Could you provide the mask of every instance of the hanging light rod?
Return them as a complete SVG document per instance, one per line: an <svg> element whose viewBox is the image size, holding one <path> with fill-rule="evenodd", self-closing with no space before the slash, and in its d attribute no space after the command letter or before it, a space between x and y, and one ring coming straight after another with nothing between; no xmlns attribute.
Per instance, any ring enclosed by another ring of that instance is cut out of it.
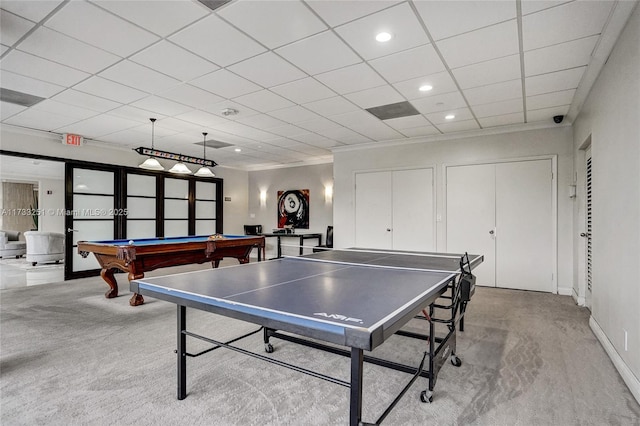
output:
<svg viewBox="0 0 640 426"><path fill-rule="evenodd" d="M217 165L215 161L207 159L195 157L188 156L180 154L163 151L141 147L133 149L138 153L145 156L158 158L182 162L197 164L203 166L209 167L213 167Z"/></svg>

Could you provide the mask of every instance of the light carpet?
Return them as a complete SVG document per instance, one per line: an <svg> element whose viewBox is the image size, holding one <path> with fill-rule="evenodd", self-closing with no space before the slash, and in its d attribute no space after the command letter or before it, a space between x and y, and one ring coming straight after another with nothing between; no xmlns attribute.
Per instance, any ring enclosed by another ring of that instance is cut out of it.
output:
<svg viewBox="0 0 640 426"><path fill-rule="evenodd" d="M182 401L176 400L176 305L148 298L144 305L130 308L125 275L120 273L121 297L108 300L103 295L107 287L99 277L0 291L0 422L5 425L343 425L348 423L348 389L223 349L188 361L188 397ZM418 396L428 383L420 377L383 424L397 425L640 425L640 408L588 326L589 310L576 306L570 297L513 290L479 288L467 311L465 332L458 334L458 353L464 363L458 369L447 362L439 375L432 404L421 403ZM365 365L363 419L373 423L411 377L406 374L371 365ZM274 358L349 380L349 359L274 339ZM188 309L188 329L224 341L258 326ZM426 343L395 336L374 352L383 357L417 365ZM261 333L240 341L239 346L264 355ZM189 352L205 348L203 343L189 340ZM424 325L422 321L412 321L410 328Z"/></svg>

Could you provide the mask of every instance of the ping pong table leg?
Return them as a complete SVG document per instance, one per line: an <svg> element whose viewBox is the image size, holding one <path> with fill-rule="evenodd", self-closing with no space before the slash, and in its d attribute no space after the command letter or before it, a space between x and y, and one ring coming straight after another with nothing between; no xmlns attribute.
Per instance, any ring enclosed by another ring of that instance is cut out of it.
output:
<svg viewBox="0 0 640 426"><path fill-rule="evenodd" d="M362 412L363 370L363 349L353 348L351 350L351 371L350 394L350 426L359 426L361 423Z"/></svg>
<svg viewBox="0 0 640 426"><path fill-rule="evenodd" d="M177 305L177 349L176 353L177 357L177 399L182 400L186 398L186 357L187 359L186 350L186 336L183 331L186 331L186 307L181 305Z"/></svg>

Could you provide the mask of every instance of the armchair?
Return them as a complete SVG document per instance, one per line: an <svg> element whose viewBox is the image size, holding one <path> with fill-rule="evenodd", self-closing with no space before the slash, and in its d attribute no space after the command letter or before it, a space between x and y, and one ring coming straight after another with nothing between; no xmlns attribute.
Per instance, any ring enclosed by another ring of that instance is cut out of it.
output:
<svg viewBox="0 0 640 426"><path fill-rule="evenodd" d="M65 235L61 233L34 231L29 231L24 233L26 241L26 260L34 266L38 263L47 262L52 262L59 263L59 261L64 259L65 255L64 245L65 241Z"/></svg>
<svg viewBox="0 0 640 426"><path fill-rule="evenodd" d="M16 231L6 230L4 231L0 231L0 258L3 258L13 256L19 258L26 253L26 243L23 241L19 241L19 237L22 232Z"/></svg>
<svg viewBox="0 0 640 426"><path fill-rule="evenodd" d="M313 252L315 253L328 250L333 248L333 226L328 226L326 236L325 245L323 245L317 246L313 248Z"/></svg>

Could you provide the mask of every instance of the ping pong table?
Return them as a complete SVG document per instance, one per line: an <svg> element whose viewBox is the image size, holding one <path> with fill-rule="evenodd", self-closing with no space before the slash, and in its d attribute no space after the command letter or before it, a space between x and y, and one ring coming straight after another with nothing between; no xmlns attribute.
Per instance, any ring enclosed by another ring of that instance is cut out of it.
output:
<svg viewBox="0 0 640 426"><path fill-rule="evenodd" d="M186 372L186 358L202 355L215 349L226 348L350 388L350 426L373 423L362 423L363 362L372 362L414 374L409 382L374 424L380 424L419 376L427 377L430 385L419 395L422 402L431 402L438 371L448 359L457 367L462 363L455 352L457 327L475 287L475 279L470 271L483 261L483 255L471 255L354 249L328 251L297 257L288 257L240 266L135 280L129 284L132 292L177 304L177 398L181 400L187 397ZM264 348L267 353L274 352L271 337L286 339L351 357L349 382L280 361L269 356L248 351L232 344L263 330ZM210 312L260 325L259 329L224 343L186 330L186 307ZM375 349L396 333L427 340L429 344L417 368L378 359L363 353ZM403 332L402 327L413 318L428 319L428 335ZM213 346L197 354L188 353L187 336L208 342ZM436 337L434 325L438 322L446 324L447 334L443 337Z"/></svg>

